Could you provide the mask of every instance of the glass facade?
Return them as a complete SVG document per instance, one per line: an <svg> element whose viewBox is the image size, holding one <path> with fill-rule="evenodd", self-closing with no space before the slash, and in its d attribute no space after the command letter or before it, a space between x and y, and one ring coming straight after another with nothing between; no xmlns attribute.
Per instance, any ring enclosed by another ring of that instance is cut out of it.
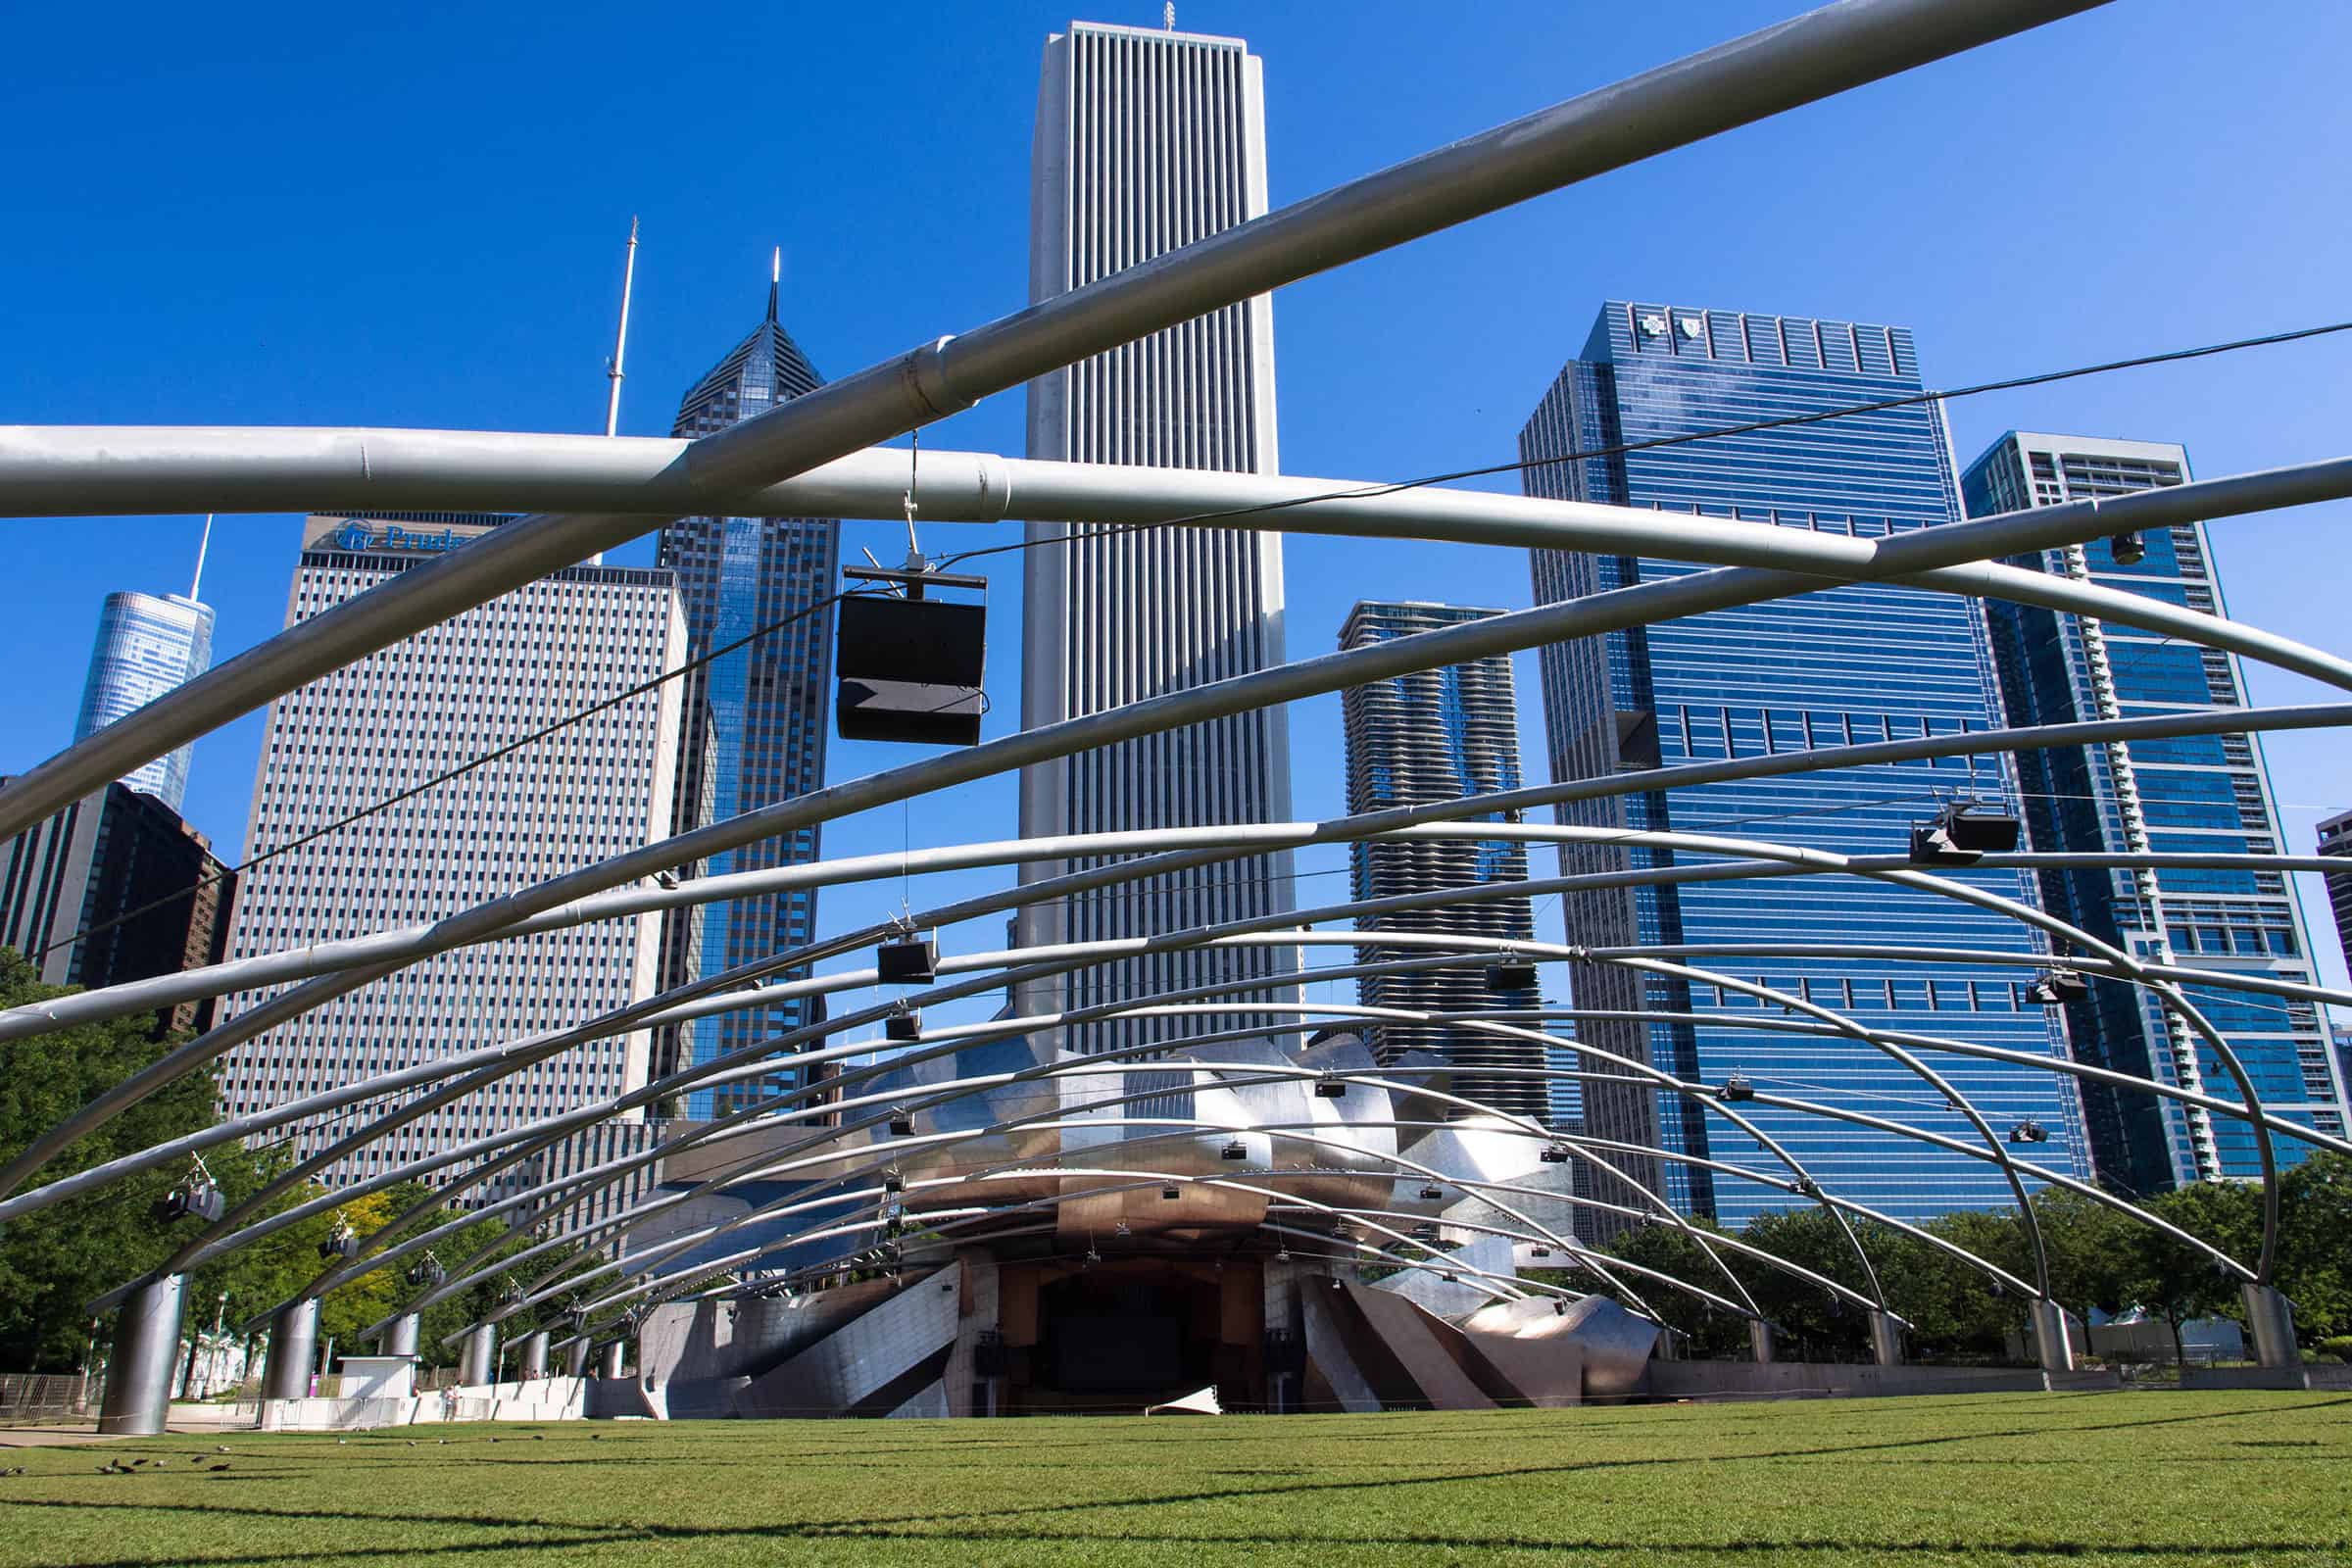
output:
<svg viewBox="0 0 2352 1568"><path fill-rule="evenodd" d="M692 827L697 813L718 821L806 793L823 783L835 616L826 601L838 577L838 522L834 519L689 516L662 528L659 561L676 574L694 659L803 611L792 622L697 669L687 677L688 736L706 738L681 750L678 830ZM673 436L706 436L817 388L822 379L777 319L777 297L771 288L767 318L686 395L673 427ZM814 889L706 906L696 934L673 929L665 958L667 983L714 973L812 941L815 917ZM700 1020L685 1033L692 1061L699 1063L817 1019L819 1004L797 998L774 1006ZM819 858L820 830L813 826L711 858L701 872L712 875L808 862ZM689 1096L687 1115L707 1119L792 1084L791 1074Z"/></svg>
<svg viewBox="0 0 2352 1568"><path fill-rule="evenodd" d="M2326 875L2330 908L2342 948L2348 954L2352 954L2352 869ZM2344 858L2352 867L2352 810L2321 820L2317 829L2320 855ZM2348 1101L2352 1101L2352 1075L2339 1070L2339 1086L2346 1091Z"/></svg>
<svg viewBox="0 0 2352 1568"><path fill-rule="evenodd" d="M106 597L74 737L76 743L209 669L214 626L213 609L192 598L119 591ZM185 746L142 765L120 780L129 788L160 799L177 812L183 803L193 746Z"/></svg>
<svg viewBox="0 0 2352 1568"><path fill-rule="evenodd" d="M1945 594L1854 584L1549 647L1541 653L1548 747L1555 778L1992 728L1999 712L1979 606ZM1907 329L1612 301L1521 434L1522 459L1556 458L1915 393L1923 388ZM1544 465L1526 470L1529 494L1683 512L1868 538L1946 523L1960 511L1940 412L1931 403L1803 425ZM1591 963L1574 967L1577 1007L1697 1015L1690 1022L1586 1022L1584 1042L1714 1086L1740 1070L1761 1091L1823 1100L1969 1144L1975 1127L1911 1070L1860 1040L1740 1027L1784 1015L1718 987ZM2036 941L2014 920L1956 901L1863 878L1800 876L1574 893L1564 900L1569 942L1592 946L1858 944L2034 954ZM1956 797L2014 803L2014 782L2000 756L1988 754L1677 789L1567 807L1562 820L1593 826L1723 834L1846 854L1903 855L1911 827ZM2025 1000L2033 966L1880 959L1832 954L1699 957L1692 964L1797 995L1874 1028L2054 1056L2064 1049L2056 1016ZM1767 1108L1753 1118L1834 1191L1907 1220L2012 1200L1997 1166L1872 1130ZM1924 1055L2004 1132L2032 1119L2049 1133L2034 1157L2070 1173L2084 1169L2080 1101L2066 1078L2027 1066L1928 1051ZM1592 1132L1785 1178L1787 1168L1688 1097L1589 1084L1584 1114ZM1700 1167L1628 1160L1629 1174L1658 1181L1677 1205L1734 1224L1803 1200ZM1662 560L1536 552L1536 598L1552 603L1703 569ZM1566 874L1703 860L1662 850L1595 844L1562 854ZM2019 872L1976 872L1960 879L2008 899L2031 902L2032 884Z"/></svg>
<svg viewBox="0 0 2352 1568"><path fill-rule="evenodd" d="M1513 672L1508 656L1494 656L1348 689L1343 695L1349 814L1513 790L1522 787ZM1544 1078L1481 1075L1479 1067L1543 1068L1548 1064L1543 1046L1437 1023L1385 1021L1373 1025L1374 1056L1385 1065L1407 1052L1426 1051L1458 1067L1452 1091L1495 1107L1548 1122L1552 1106ZM1351 897L1358 902L1527 879L1527 853L1523 842L1497 840L1356 842L1350 846ZM1360 978L1357 989L1362 1004L1438 1012L1474 1012L1540 1007L1541 988L1491 989L1485 968L1464 967ZM1531 901L1524 897L1358 916L1357 929L1474 936L1510 941L1534 940ZM1430 604L1363 602L1353 607L1341 632L1341 649L1352 649L1494 615L1498 611ZM1422 955L1370 945L1356 949L1359 962L1371 963Z"/></svg>
<svg viewBox="0 0 2352 1568"><path fill-rule="evenodd" d="M2029 752L2018 758L2029 847L2049 852L2280 852L2277 811L2258 736L2239 734ZM2012 724L2046 724L2244 706L2245 682L2237 658L2123 625L1994 601L1986 606L2001 688ZM2119 869L2040 872L2042 899L2052 912L2128 951L2197 966L2314 984L2307 930L2284 873L2182 869L2136 875ZM2180 485L2191 477L2185 450L2176 445L2009 431L1967 469L1962 490L1971 516ZM2135 1193L2206 1177L2255 1179L2261 1167L2252 1129L2231 1117L2190 1118L2177 1102L2087 1086L2083 1094L2092 1154L2101 1176ZM2281 1117L2341 1135L2344 1116L2324 1024L2312 1003L2191 986L2183 989L2242 1059L2264 1104ZM2093 980L2088 997L2067 1005L2069 1032L2079 1059L2236 1100L2238 1091L2218 1058L2182 1031L2176 1045L2161 1011L2141 988ZM2202 523L2137 534L2142 559L2119 561L2112 541L2027 557L2011 563L2213 613L2225 608ZM2309 1146L2281 1141L2281 1163L2302 1159Z"/></svg>

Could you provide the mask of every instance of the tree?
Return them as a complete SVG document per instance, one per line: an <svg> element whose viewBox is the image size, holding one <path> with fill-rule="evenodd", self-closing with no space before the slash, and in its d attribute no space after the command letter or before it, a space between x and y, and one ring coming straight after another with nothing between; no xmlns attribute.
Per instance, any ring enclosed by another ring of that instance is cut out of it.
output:
<svg viewBox="0 0 2352 1568"><path fill-rule="evenodd" d="M2236 1314L2240 1306L2234 1278L2200 1250L2152 1226L2135 1225L2131 1245L2132 1271L2126 1282L2136 1304L2160 1314L2171 1329L2178 1360L2185 1360L2181 1328L2188 1319ZM2144 1207L2175 1226L2242 1260L2250 1259L2260 1247L2259 1189L2235 1184L2201 1182L2184 1186L2149 1200Z"/></svg>
<svg viewBox="0 0 2352 1568"><path fill-rule="evenodd" d="M2294 1304L2298 1338L2310 1341L2352 1332L2352 1156L2324 1151L2307 1158L2284 1175L2281 1182L2281 1217L2278 1276L2281 1288Z"/></svg>
<svg viewBox="0 0 2352 1568"><path fill-rule="evenodd" d="M166 1227L151 1210L188 1171L168 1166L124 1178L0 1225L0 1370L62 1371L80 1364L93 1326L86 1310L91 1299L157 1267L199 1230L192 1220ZM150 1040L151 1016L138 1014L0 1042L0 1164L13 1159L44 1131L181 1043ZM192 1328L210 1321L223 1294L232 1319L269 1309L302 1292L327 1264L319 1250L339 1217L364 1235L391 1218L393 1194L379 1194L305 1219L198 1268L187 1282ZM28 1186L35 1187L215 1124L216 1090L211 1075L198 1071L165 1085L49 1160ZM231 1141L205 1152L204 1162L233 1211L288 1170L292 1158L281 1146L253 1151ZM346 1337L392 1309L399 1281L379 1271L324 1298L321 1332ZM14 1007L70 994L40 983L29 962L0 948L0 1007ZM306 1182L268 1200L244 1223L252 1223L316 1198L321 1189Z"/></svg>
<svg viewBox="0 0 2352 1568"><path fill-rule="evenodd" d="M85 1307L93 1298L164 1260L172 1244L148 1213L181 1174L159 1170L124 1180L0 1225L0 1369L30 1371L65 1371L80 1363L90 1323ZM0 1162L18 1157L37 1136L101 1093L156 1060L168 1048L149 1038L152 1014L95 1022L0 1043ZM167 1086L59 1152L28 1185L36 1186L200 1129L214 1120L211 1079L197 1073ZM40 983L32 966L11 950L0 949L0 1006L15 1007L68 994Z"/></svg>

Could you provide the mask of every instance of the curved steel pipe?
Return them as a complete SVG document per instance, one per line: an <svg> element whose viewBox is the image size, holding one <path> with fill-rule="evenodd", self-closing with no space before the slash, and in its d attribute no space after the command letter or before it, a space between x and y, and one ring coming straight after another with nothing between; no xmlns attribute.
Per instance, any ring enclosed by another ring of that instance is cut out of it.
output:
<svg viewBox="0 0 2352 1568"><path fill-rule="evenodd" d="M694 485L721 490L759 487L839 459L1097 353L1247 298L1690 142L2090 7L2094 0L1847 0L1726 43L1359 178L1003 318L958 338L943 338L833 382L697 442L675 461ZM312 645L333 645L342 663L432 621L644 532L643 518L540 514L523 519L306 622ZM10 836L80 796L301 683L284 655L291 632L151 704L137 725L112 725L0 790L0 837Z"/></svg>

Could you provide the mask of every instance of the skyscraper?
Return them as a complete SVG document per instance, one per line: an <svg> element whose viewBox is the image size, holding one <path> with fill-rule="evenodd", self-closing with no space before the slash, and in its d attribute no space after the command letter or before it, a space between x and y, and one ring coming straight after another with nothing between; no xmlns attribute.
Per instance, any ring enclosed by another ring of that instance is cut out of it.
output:
<svg viewBox="0 0 2352 1568"><path fill-rule="evenodd" d="M120 592L109 594L104 603L74 732L76 743L209 669L214 626L214 611L194 597L201 583L201 552L197 579L189 596ZM129 788L158 798L176 812L183 803L193 746L183 746L142 765L121 780Z"/></svg>
<svg viewBox="0 0 2352 1568"><path fill-rule="evenodd" d="M1078 23L1046 43L1033 155L1032 299L1046 300L1263 214L1267 206L1261 68L1241 39ZM1023 725L1038 726L1279 664L1285 660L1280 541L1274 532L1030 524L1025 562ZM1277 468L1270 299L1259 295L1031 382L1027 451L1033 459L1272 472ZM1287 819L1290 808L1287 718L1279 707L1110 746L1023 770L1020 820L1024 837ZM1245 858L1065 899L1024 916L1028 942L1102 940L1276 912L1293 906L1286 853ZM1296 959L1269 949L1153 956L1039 986L1023 1006L1077 1005L1215 981L1287 973ZM1068 1042L1075 1050L1109 1050L1202 1031L1206 1021L1157 1019L1087 1027ZM1074 867L1034 863L1023 874L1033 881Z"/></svg>
<svg viewBox="0 0 2352 1568"><path fill-rule="evenodd" d="M92 989L159 976L222 960L235 879L212 853L209 839L155 797L116 781L0 845L0 943L32 960L43 982ZM155 1034L206 1030L213 1022L215 1004L210 998L182 1003L158 1014Z"/></svg>
<svg viewBox="0 0 2352 1568"><path fill-rule="evenodd" d="M681 729L681 681L633 690L684 662L687 635L668 570L580 565L563 569L334 671L271 704L257 777L249 845L264 852L394 796L496 748L607 702L589 717L244 871L231 941L234 957L439 918L649 843L669 833ZM432 1058L570 1026L653 994L660 966L660 915L646 914L452 951L358 990L234 1049L221 1059L219 1093L233 1115ZM429 1152L644 1085L650 1041L642 1030L564 1051L416 1121L325 1173L329 1180L362 1179ZM469 513L311 517L286 612L291 627L509 519ZM307 1154L349 1128L348 1113L293 1127L298 1152ZM224 1016L243 1014L271 993L242 992L223 1000Z"/></svg>
<svg viewBox="0 0 2352 1568"><path fill-rule="evenodd" d="M2326 878L2331 911L2342 949L2348 956L2352 956L2352 809L2321 821L2317 828L2319 853L2324 856L2344 858L2347 861L2346 871L2328 874ZM2346 1091L2352 1091L2352 1084L2345 1084Z"/></svg>
<svg viewBox="0 0 2352 1568"><path fill-rule="evenodd" d="M687 678L687 745L674 797L682 813L703 811L719 820L804 794L823 783L835 616L828 601L838 579L838 522L834 519L688 516L662 530L659 560L677 576L693 658L735 643L765 624L789 623L690 672ZM778 288L772 277L765 318L685 395L673 427L674 436L706 436L816 389L823 381L778 319ZM806 890L703 906L698 954L688 956L674 930L665 979L683 981L690 961L705 976L811 942L816 892ZM699 1020L691 1028L691 1060L700 1063L821 1017L809 999L799 999L773 1006ZM808 862L819 857L820 829L810 826L712 858L701 870L711 875ZM790 1073L690 1096L688 1114L706 1119L790 1083ZM694 825L683 813L675 830Z"/></svg>
<svg viewBox="0 0 2352 1568"><path fill-rule="evenodd" d="M1629 452L1624 445L1689 436L1772 414L1820 413L1922 390L1910 333L1904 328L1617 301L1604 305L1581 358L1569 363L1520 435L1523 460L1582 457L1527 469L1529 494L1657 508L1868 538L1949 522L1960 511L1940 412L1932 404ZM1896 587L1852 585L1551 646L1540 658L1553 776L1585 779L1646 766L1989 729L1999 713L1978 607L1957 597ZM1798 994L1870 1025L2055 1056L2063 1050L2058 1020L2024 996L2031 968L1867 959L1835 951L1851 942L2034 953L2034 941L2014 920L1946 899L1855 877L1796 877L1586 892L1565 899L1569 942L1596 946L1811 942L1833 950L1816 958L1696 957L1691 963ZM1715 986L1588 964L1572 971L1578 1007L1721 1014L1723 1022L1585 1025L1586 1042L1714 1086L1738 1069L1758 1086L1800 1098L1818 1095L1957 1140L1977 1140L1975 1127L1910 1071L1862 1041L1738 1028L1759 1005ZM2014 784L1999 756L1987 755L1676 789L1570 806L1561 818L1586 825L1718 833L1838 852L1902 855L1911 825L1957 797L2014 803ZM1832 1189L1908 1220L2010 1201L1997 1167L1915 1145L1897 1156L1880 1134L1790 1111L1756 1118ZM1786 1177L1786 1168L1686 1097L1594 1085L1585 1095L1590 1131ZM2002 1129L2033 1122L2050 1137L2034 1154L2069 1169L2082 1163L2080 1102L2065 1078L2022 1065L1934 1054L1931 1061ZM1538 551L1533 561L1537 600L1555 602L1699 569L1672 561ZM1753 1184L1664 1161L1657 1172L1676 1200L1733 1223L1793 1200ZM1645 848L1592 845L1562 854L1568 873L1677 863L1689 857ZM2023 874L1979 872L1964 879L2017 901L2034 896Z"/></svg>
<svg viewBox="0 0 2352 1568"><path fill-rule="evenodd" d="M2279 853L2278 814L2257 735L2233 734L2019 753L2027 844L2036 851L2119 854L2149 851ZM1999 681L2012 725L2062 723L2244 706L2246 686L2238 658L2131 627L2002 601L1986 602ZM2313 984L2315 974L2301 910L2283 872L2208 870L2039 872L2044 906L2111 944L2166 961ZM1962 487L1969 514L1983 515L2183 484L2191 471L2180 445L2010 431L1967 468ZM2259 1177L2257 1142L2247 1124L2154 1097L2086 1084L2082 1092L2092 1153L2101 1176L2141 1193L2200 1179ZM2241 1057L2267 1110L2340 1135L2344 1120L2328 1041L2315 1003L2192 986L2184 991ZM2236 1099L2238 1089L2210 1050L2141 988L2097 979L2066 1010L2074 1053L2085 1062ZM2012 564L2217 613L2226 610L2203 522L2025 557ZM2280 1140L2278 1157L2291 1164L2308 1147Z"/></svg>
<svg viewBox="0 0 2352 1568"><path fill-rule="evenodd" d="M1348 689L1343 695L1349 814L1521 788L1513 671L1508 656L1490 657ZM1544 1047L1444 1024L1384 1021L1372 1026L1375 1055L1384 1065L1410 1051L1428 1051L1458 1066L1453 1092L1507 1111L1549 1121L1552 1101L1544 1078L1480 1074L1478 1067L1543 1068L1547 1064ZM1526 879L1528 858L1523 843L1496 841L1360 842L1351 846L1351 897L1361 901ZM1362 1004L1438 1013L1539 1007L1539 986L1493 990L1487 970L1462 968L1362 977L1357 984ZM1358 930L1468 935L1515 942L1535 939L1531 901L1520 897L1358 917ZM1339 643L1344 651L1491 616L1498 611L1430 604L1358 602L1346 620ZM1359 963L1423 955L1367 944L1357 950Z"/></svg>

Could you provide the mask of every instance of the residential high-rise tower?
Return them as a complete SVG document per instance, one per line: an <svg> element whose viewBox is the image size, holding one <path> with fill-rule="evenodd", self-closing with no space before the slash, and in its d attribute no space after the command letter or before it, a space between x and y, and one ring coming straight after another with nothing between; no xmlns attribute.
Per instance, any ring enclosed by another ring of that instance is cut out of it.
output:
<svg viewBox="0 0 2352 1568"><path fill-rule="evenodd" d="M1521 433L1522 460L1558 460L1526 470L1529 494L1700 514L1867 538L1949 523L1960 510L1940 411L1933 402L1765 431L1621 450L1753 421L1762 414L1826 413L1922 390L1910 333L1902 328L1614 300ZM1540 659L1552 772L1560 780L1606 776L1626 769L1990 729L2000 713L1978 608L1960 597L1891 586L1850 585L1546 647ZM2035 940L2018 921L1988 909L1861 877L1805 876L1583 891L1564 900L1570 943L1597 947L1817 943L1821 956L1693 956L1687 961L1730 978L1760 981L1881 1029L1930 1034L2049 1057L2063 1050L2058 1019L2026 997ZM1698 1022L1588 1023L1585 1042L1716 1087L1736 1070L1766 1091L1835 1100L1958 1141L1978 1140L1974 1124L1887 1052L1856 1039L1740 1027L1781 1013L1716 985L1589 963L1572 971L1578 1007L1699 1014ZM2015 807L2014 783L1999 755L1985 754L1620 796L1563 808L1561 819L1585 825L1717 834L1845 853L1903 855L1910 827L1958 798ZM1999 1165L1916 1145L1896 1154L1885 1134L1769 1108L1754 1118L1829 1188L1907 1220L2012 1200ZM1713 1112L1710 1099L1591 1084L1584 1099L1590 1131L1788 1180L1788 1168ZM2065 1077L2011 1062L1938 1054L1933 1064L2003 1129L2046 1134L2032 1154L2071 1172L2083 1162L2079 1100ZM1533 562L1538 601L1564 601L1700 569L1665 560L1538 551ZM1799 1200L1774 1189L1666 1159L1653 1172L1679 1201L1730 1223ZM1642 846L1591 845L1562 854L1567 873L1684 862L1691 857ZM1859 943L2016 953L2023 966L1870 958L1837 950ZM2015 901L2032 900L2030 880L2015 872L1947 873Z"/></svg>
<svg viewBox="0 0 2352 1568"><path fill-rule="evenodd" d="M2258 735L2232 734L2018 753L2028 845L2036 851L2115 854L2153 851L2280 852L2279 819ZM2117 623L1999 600L1986 603L1998 675L2012 725L2063 723L2244 706L2246 685L2238 657ZM2309 936L2285 873L2204 869L2142 871L2085 869L2037 873L2045 907L2110 944L2168 962L2313 984ZM2010 431L1970 466L1962 481L1967 510L1978 516L2183 484L2192 475L2180 445ZM2199 1179L2260 1177L2258 1144L2248 1124L2147 1095L2086 1083L2083 1096L2092 1154L2101 1175L2132 1192L2149 1192ZM2325 1025L2314 1003L2188 985L2188 999L2231 1044L2268 1111L2341 1136L2344 1115ZM2096 979L2066 1008L2074 1054L2087 1063L2235 1099L2239 1091L2212 1050L2141 987ZM2203 522L2034 555L2012 564L2216 613L2226 609ZM2282 1139L2277 1152L2291 1164L2308 1147Z"/></svg>
<svg viewBox="0 0 2352 1568"><path fill-rule="evenodd" d="M1347 689L1343 695L1348 813L1509 791L1522 786L1511 659L1499 655ZM1452 1091L1503 1110L1548 1121L1552 1100L1544 1077L1480 1073L1479 1068L1544 1069L1547 1061L1544 1046L1458 1026L1383 1020L1372 1026L1375 1055L1384 1065L1410 1051L1426 1051L1457 1066ZM1350 847L1351 897L1359 902L1527 879L1527 854L1522 842L1499 840L1358 842ZM1357 986L1363 1004L1434 1012L1470 1012L1535 1008L1543 1001L1539 986L1495 991L1485 968L1453 968L1362 977ZM1532 906L1525 896L1359 916L1357 929L1471 936L1525 942L1534 940ZM1339 644L1346 651L1497 614L1498 611L1431 604L1358 602L1346 619ZM1428 955L1367 944L1357 950L1359 963Z"/></svg>
<svg viewBox="0 0 2352 1568"><path fill-rule="evenodd" d="M839 572L836 519L692 516L676 519L662 530L659 560L677 576L693 658L737 642L763 626L786 623L690 672L686 679L686 736L675 796L683 831L697 812L720 820L808 792L824 780L835 617L829 603ZM672 435L701 438L814 390L823 380L778 319L778 287L772 277L765 318L686 394ZM813 889L703 906L697 954L686 952L684 922L673 928L665 977L670 984L689 978L688 965L708 976L812 941L816 901ZM700 1063L820 1018L811 1001L797 999L769 1007L701 1019L691 1026L691 1059ZM807 862L819 858L820 831L813 825L714 857L700 869L710 875ZM708 1119L793 1083L789 1072L689 1096L688 1114Z"/></svg>
<svg viewBox="0 0 2352 1568"><path fill-rule="evenodd" d="M1267 210L1262 70L1241 39L1078 23L1046 43L1033 155L1031 298L1044 301L1261 215ZM1285 660L1280 536L1245 530L1030 524L1026 568L1022 723L1035 727L1279 664ZM1273 473L1277 466L1270 299L1259 295L1031 382L1027 451L1035 459ZM1093 750L1023 770L1020 820L1024 837L1288 818L1288 720L1279 707ZM1292 906L1288 854L1256 856L1072 897L1029 912L1020 928L1030 943L1110 939L1276 912ZM1226 980L1287 974L1296 958L1269 948L1160 956L1094 969L1033 989L1023 1008L1079 1005ZM1080 1051L1131 1047L1214 1027L1207 1020L1158 1019L1085 1027L1067 1042ZM1074 867L1033 863L1030 881Z"/></svg>

